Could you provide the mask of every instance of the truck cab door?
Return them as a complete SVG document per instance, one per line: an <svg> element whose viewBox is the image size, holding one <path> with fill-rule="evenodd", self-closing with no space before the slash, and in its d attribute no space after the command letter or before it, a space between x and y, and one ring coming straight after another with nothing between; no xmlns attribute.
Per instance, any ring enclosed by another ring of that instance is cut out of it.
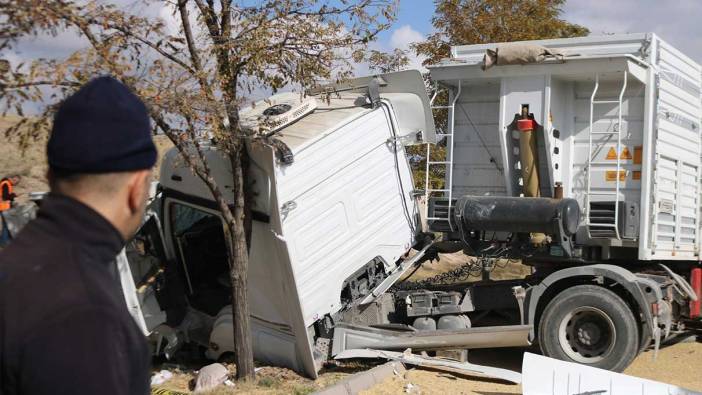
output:
<svg viewBox="0 0 702 395"><path fill-rule="evenodd" d="M158 325L166 322L166 314L161 307L158 300L159 292L164 285L164 272L167 262L160 221L155 212L147 211L144 223L134 237L117 257L117 266L121 284L128 310L144 334L148 336Z"/></svg>

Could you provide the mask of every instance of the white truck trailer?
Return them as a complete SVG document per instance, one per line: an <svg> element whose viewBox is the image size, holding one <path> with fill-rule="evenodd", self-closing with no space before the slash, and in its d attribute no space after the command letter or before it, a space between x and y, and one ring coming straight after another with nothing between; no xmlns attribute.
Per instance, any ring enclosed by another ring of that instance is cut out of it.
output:
<svg viewBox="0 0 702 395"><path fill-rule="evenodd" d="M499 56L510 53L499 44L453 48L451 59L430 69L432 80L448 92L448 101L438 109L448 113L448 123L436 129L422 78L416 70L358 79L303 95L279 94L243 113L245 123L265 137L248 147L252 162L249 178L255 191L250 252L249 292L255 357L265 362L283 365L315 378L324 359L350 349L436 350L539 345L547 356L622 371L640 351L688 328L700 327L699 305L702 271L699 263L700 211L700 66L655 36L642 34L531 42L561 55L535 63L505 66ZM199 343L215 359L233 351L231 305L222 221L208 190L172 149L162 164L159 189L149 219L119 262L128 305L143 330L157 342L156 352L171 354L185 341ZM435 167L444 168L445 186L414 187L404 146L438 141L446 145L447 159L427 161L427 173ZM427 281L412 282L411 270L438 253L460 251L478 258L485 281L455 283L476 268L475 262ZM498 281L489 279L491 267L516 258L534 269L527 278ZM213 146L206 149L218 183L227 187L232 179L228 160ZM487 49L497 53L496 66L482 70ZM423 220L418 202L424 195L429 203ZM441 242L431 237L442 232Z"/></svg>
<svg viewBox="0 0 702 395"><path fill-rule="evenodd" d="M471 254L491 258L516 258L533 267L533 274L519 284L525 290L522 322L533 325L530 340L538 342L546 355L615 370L623 370L641 350L689 326L699 326L700 270L701 101L702 67L652 33L452 47L451 59L430 68L432 80L448 91L448 103L440 107L449 113L444 133L449 157L444 161L426 165L445 168L446 186L434 192L427 181L429 227Z"/></svg>

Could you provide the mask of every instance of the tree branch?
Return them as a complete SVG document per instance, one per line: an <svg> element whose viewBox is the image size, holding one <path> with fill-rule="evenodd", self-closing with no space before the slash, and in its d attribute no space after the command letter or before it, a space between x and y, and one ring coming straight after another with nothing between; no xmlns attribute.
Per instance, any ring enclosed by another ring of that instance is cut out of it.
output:
<svg viewBox="0 0 702 395"><path fill-rule="evenodd" d="M177 5L180 13L183 29L186 41L192 62L194 67L197 72L202 72L202 65L200 60L199 53L195 45L194 39L189 19L189 13L187 7L188 0L179 0Z"/></svg>
<svg viewBox="0 0 702 395"><path fill-rule="evenodd" d="M76 87L80 87L82 84L78 82L68 81L49 81L41 80L39 81L33 81L18 83L10 84L6 84L0 83L0 90L7 89L17 89L36 86L57 86Z"/></svg>
<svg viewBox="0 0 702 395"><path fill-rule="evenodd" d="M205 24L208 29L210 34L213 38L221 36L220 34L216 16L214 12L214 6L205 4L202 0L194 0L205 20Z"/></svg>
<svg viewBox="0 0 702 395"><path fill-rule="evenodd" d="M151 41L134 33L131 30L115 24L108 24L107 27L118 31L124 34L132 37L138 41L146 45L156 51L156 52L180 66L193 75L197 75L195 69L186 64L186 63L179 59L173 54L167 52Z"/></svg>
<svg viewBox="0 0 702 395"><path fill-rule="evenodd" d="M221 3L222 10L221 15L221 36L224 38L229 38L231 31L231 0L222 0Z"/></svg>
<svg viewBox="0 0 702 395"><path fill-rule="evenodd" d="M206 80L204 70L200 59L199 52L196 46L189 18L189 14L187 7L188 0L179 0L177 5L180 13L185 39L194 69L196 73L196 77L201 87L205 92L208 99L214 100L214 94L208 81Z"/></svg>

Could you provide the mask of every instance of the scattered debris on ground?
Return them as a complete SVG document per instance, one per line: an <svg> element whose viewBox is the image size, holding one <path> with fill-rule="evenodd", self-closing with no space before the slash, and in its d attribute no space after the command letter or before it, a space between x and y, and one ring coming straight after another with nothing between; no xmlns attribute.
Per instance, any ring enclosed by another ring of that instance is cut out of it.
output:
<svg viewBox="0 0 702 395"><path fill-rule="evenodd" d="M194 392L198 393L210 391L222 384L228 381L231 383L229 379L229 371L225 366L219 363L213 363L200 369L195 380ZM229 386L233 386L233 384Z"/></svg>
<svg viewBox="0 0 702 395"><path fill-rule="evenodd" d="M368 370L363 371L353 374L333 385L327 387L322 390L315 393L315 395L353 395L357 394L361 391L371 388L385 381L388 377L397 376L403 376L406 371L405 365L400 362L395 361L391 361Z"/></svg>
<svg viewBox="0 0 702 395"><path fill-rule="evenodd" d="M425 356L412 354L410 349L400 352L381 350L365 349L363 350L346 350L336 356L335 359L360 358L376 358L387 359L401 362L407 365L411 365L461 374L505 380L517 384L521 382L521 374L517 372L506 369L488 366L479 365L466 362L460 362L443 358Z"/></svg>
<svg viewBox="0 0 702 395"><path fill-rule="evenodd" d="M310 394L331 386L356 373L368 370L377 365L379 362L352 361L345 362L336 361L326 365L321 372L318 379L314 380L304 377L289 369L269 366L261 366L256 368L256 379L252 382L237 382L233 380L236 374L236 365L227 363L220 364L227 370L227 375L231 380L233 386L229 386L225 382L209 391L197 392L198 394L213 395L248 394L261 395L284 394L292 394L299 395ZM197 375L202 369L171 363L165 363L155 368L156 374L164 369L172 373L172 378L159 385L153 386L152 394L165 395L177 395L181 393L194 393Z"/></svg>
<svg viewBox="0 0 702 395"><path fill-rule="evenodd" d="M150 382L151 386L155 386L160 385L173 378L173 373L167 370L163 369L153 374Z"/></svg>
<svg viewBox="0 0 702 395"><path fill-rule="evenodd" d="M422 394L456 394L495 395L522 394L522 386L493 380L448 373L441 373L427 369L415 368L407 370L404 375L391 377L370 389L360 393L364 395L387 395L404 393L408 383L420 388ZM702 391L702 379L699 375L699 364L691 361L702 361L702 343L687 342L677 344L662 348L654 362L652 351L642 353L624 373L629 375L676 385L694 391ZM511 369L518 369L525 351L520 349L486 349L470 351L469 358L471 362Z"/></svg>

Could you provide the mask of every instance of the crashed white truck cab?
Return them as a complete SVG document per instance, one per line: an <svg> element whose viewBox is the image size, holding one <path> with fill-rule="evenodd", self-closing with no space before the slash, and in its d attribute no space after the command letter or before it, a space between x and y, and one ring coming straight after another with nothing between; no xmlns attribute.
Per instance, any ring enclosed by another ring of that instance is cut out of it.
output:
<svg viewBox="0 0 702 395"><path fill-rule="evenodd" d="M353 80L345 84L326 88L334 93L304 96L293 93L277 94L241 113L244 125L254 130L263 128L264 139L247 147L251 160L249 179L254 189L248 284L254 354L257 360L288 367L315 377L325 357L324 342L319 342L319 322L339 312L357 297L366 295L388 275L406 267L407 254L415 244L419 218L411 171L403 145L435 140L434 124L421 73L410 71ZM162 352L171 353L186 340L206 346L208 356L214 359L233 350L231 296L222 218L206 185L189 170L175 148L167 153L162 164L158 192L146 223L119 262L128 305L145 334L153 334ZM233 203L231 166L227 157L203 140L206 157L227 199Z"/></svg>

